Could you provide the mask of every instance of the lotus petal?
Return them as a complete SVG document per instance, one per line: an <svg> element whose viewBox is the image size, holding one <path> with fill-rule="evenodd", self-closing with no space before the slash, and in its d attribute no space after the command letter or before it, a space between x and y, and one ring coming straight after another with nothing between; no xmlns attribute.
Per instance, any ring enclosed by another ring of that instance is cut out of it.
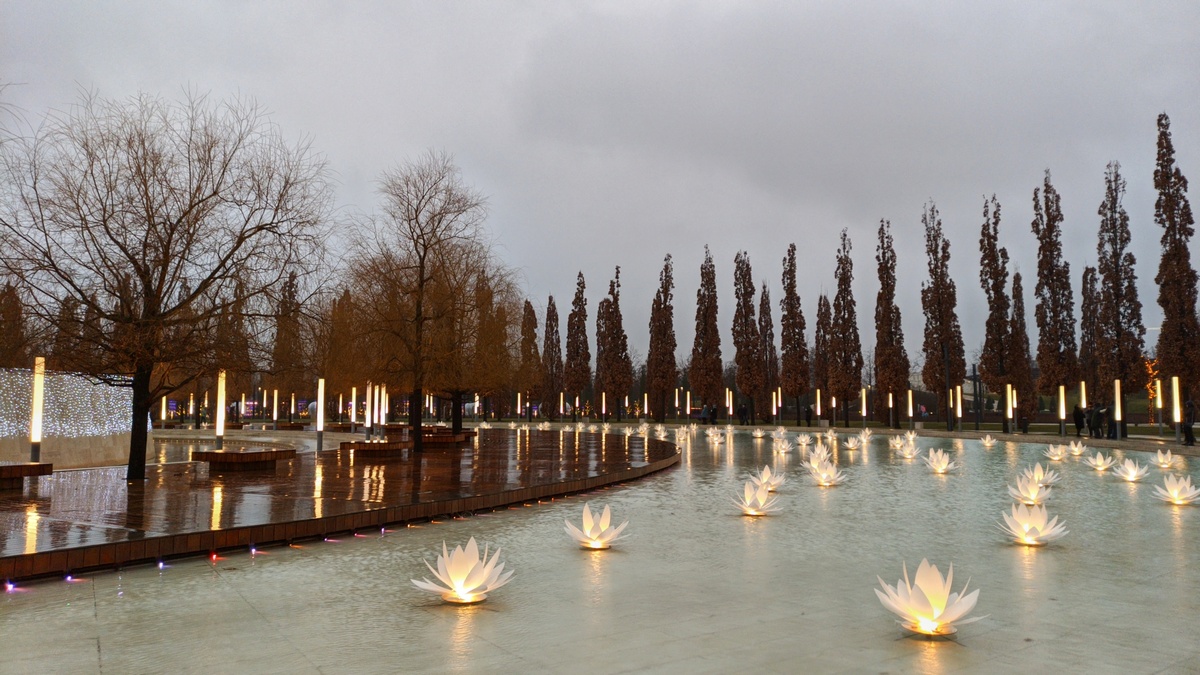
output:
<svg viewBox="0 0 1200 675"><path fill-rule="evenodd" d="M743 493L739 496L734 498L734 504L740 508L745 516L759 516L770 515L779 511L776 505L778 497L771 494L765 485L755 485L753 481L747 481L744 486Z"/></svg>
<svg viewBox="0 0 1200 675"><path fill-rule="evenodd" d="M1064 523L1059 523L1057 517L1048 520L1048 514L1044 506L1037 505L1029 506L1014 503L1010 514L1003 514L1004 524L999 527L1013 538L1016 543L1032 546L1040 546L1060 538L1068 533Z"/></svg>
<svg viewBox="0 0 1200 675"><path fill-rule="evenodd" d="M997 441L987 433L981 440L981 442L985 448L990 448L994 446Z"/></svg>
<svg viewBox="0 0 1200 675"><path fill-rule="evenodd" d="M465 548L461 545L448 552L444 541L442 554L438 556L436 568L426 560L425 565L444 586L440 586L426 579L411 580L418 589L439 594L445 601L463 604L478 602L486 598L488 593L506 584L512 576L512 572L503 573L504 565L498 563L499 549L489 558L486 545L481 559L475 539L471 537Z"/></svg>
<svg viewBox="0 0 1200 675"><path fill-rule="evenodd" d="M1191 504L1200 499L1200 488L1193 487L1190 476L1179 477L1174 475L1166 475L1164 479L1164 486L1155 486L1155 497L1173 504L1182 505Z"/></svg>
<svg viewBox="0 0 1200 675"><path fill-rule="evenodd" d="M1175 462L1175 458L1170 450L1164 451L1160 450L1156 452L1156 457L1154 462L1159 468L1166 469L1171 469Z"/></svg>
<svg viewBox="0 0 1200 675"><path fill-rule="evenodd" d="M1146 476L1149 471L1149 467L1138 463L1128 458L1114 470L1115 475L1129 482L1137 482Z"/></svg>
<svg viewBox="0 0 1200 675"><path fill-rule="evenodd" d="M1099 452L1093 456L1085 457L1083 462L1097 471L1105 471L1113 466L1117 461L1110 456L1106 456Z"/></svg>
<svg viewBox="0 0 1200 675"><path fill-rule="evenodd" d="M1069 447L1070 454L1074 456L1082 456L1087 452L1087 448L1082 441L1071 441Z"/></svg>
<svg viewBox="0 0 1200 675"><path fill-rule="evenodd" d="M884 607L899 616L904 627L915 632L933 635L948 635L957 631L955 624L962 625L985 617L962 620L974 607L978 598L979 590L968 593L966 584L958 594L951 592L953 573L953 565L944 579L938 569L923 558L914 579L915 583L910 583L905 565L904 576L894 588L879 578L881 589L874 590Z"/></svg>
<svg viewBox="0 0 1200 675"><path fill-rule="evenodd" d="M1018 477L1016 483L1016 487L1010 486L1008 488L1010 495L1017 501L1027 505L1041 504L1050 496L1051 488L1040 485L1035 481L1022 477Z"/></svg>
<svg viewBox="0 0 1200 675"><path fill-rule="evenodd" d="M1052 461L1062 461L1067 455L1067 450L1066 446L1058 445L1050 445L1044 452L1045 456Z"/></svg>
<svg viewBox="0 0 1200 675"><path fill-rule="evenodd" d="M951 460L949 454L939 449L932 449L924 459L925 463L936 473L943 474L958 467L957 464Z"/></svg>

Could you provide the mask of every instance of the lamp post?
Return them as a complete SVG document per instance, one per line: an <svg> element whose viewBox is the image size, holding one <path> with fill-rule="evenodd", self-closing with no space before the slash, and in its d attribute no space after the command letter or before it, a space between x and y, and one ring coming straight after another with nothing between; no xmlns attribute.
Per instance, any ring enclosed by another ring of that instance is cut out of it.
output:
<svg viewBox="0 0 1200 675"><path fill-rule="evenodd" d="M1012 433L1014 392L1011 384L1005 384L1005 416L1004 433Z"/></svg>
<svg viewBox="0 0 1200 675"><path fill-rule="evenodd" d="M272 421L272 430L278 430L279 395L278 389L274 389L273 392Z"/></svg>
<svg viewBox="0 0 1200 675"><path fill-rule="evenodd" d="M1180 398L1180 386L1178 376L1172 376L1171 380L1173 399L1173 420L1175 428L1175 439L1176 443L1181 441L1182 408Z"/></svg>
<svg viewBox="0 0 1200 675"><path fill-rule="evenodd" d="M371 440L371 433L373 422L372 411L373 413L373 389L372 384L368 381L364 397L364 440Z"/></svg>
<svg viewBox="0 0 1200 675"><path fill-rule="evenodd" d="M317 452L323 451L323 443L325 392L325 382L324 378L319 378L317 385L317 401L315 426L316 430L316 448Z"/></svg>
<svg viewBox="0 0 1200 675"><path fill-rule="evenodd" d="M889 428L895 428L894 409L894 397L892 392L888 392L888 405L889 411L888 424Z"/></svg>
<svg viewBox="0 0 1200 675"><path fill-rule="evenodd" d="M197 428L195 415L195 411L194 392L189 394L188 405L188 415L192 424L193 424L193 429Z"/></svg>
<svg viewBox="0 0 1200 675"><path fill-rule="evenodd" d="M45 357L36 357L34 363L32 388L30 438L30 462L40 462L40 449L42 438L44 407Z"/></svg>
<svg viewBox="0 0 1200 675"><path fill-rule="evenodd" d="M216 449L222 449L225 429L226 374L224 369L220 369L218 373L217 383L215 425Z"/></svg>
<svg viewBox="0 0 1200 675"><path fill-rule="evenodd" d="M1065 436L1066 434L1066 410L1065 389L1065 385L1060 385L1059 390L1058 413L1060 425L1060 437Z"/></svg>
<svg viewBox="0 0 1200 675"><path fill-rule="evenodd" d="M1162 384L1161 379L1155 379L1155 399L1158 427L1158 435L1162 437L1163 415L1163 407Z"/></svg>
<svg viewBox="0 0 1200 675"><path fill-rule="evenodd" d="M165 425L167 413L167 400L166 396L161 397L160 414L160 428L165 429Z"/></svg>
<svg viewBox="0 0 1200 675"><path fill-rule="evenodd" d="M913 393L911 388L907 390L907 413L910 424L910 430L915 429L914 416Z"/></svg>
<svg viewBox="0 0 1200 675"><path fill-rule="evenodd" d="M818 387L815 391L816 414L818 422L818 427L820 427L820 422L822 418L821 391Z"/></svg>
<svg viewBox="0 0 1200 675"><path fill-rule="evenodd" d="M955 391L956 397L956 428L959 432L962 430L963 410L963 394L961 385L956 385Z"/></svg>
<svg viewBox="0 0 1200 675"><path fill-rule="evenodd" d="M1114 414L1113 421L1115 422L1116 438L1118 440L1122 439L1125 435L1123 432L1123 415L1122 404L1121 381L1117 378L1114 382Z"/></svg>
<svg viewBox="0 0 1200 675"><path fill-rule="evenodd" d="M867 388L863 387L861 390L861 407L862 427L865 429L867 425Z"/></svg>

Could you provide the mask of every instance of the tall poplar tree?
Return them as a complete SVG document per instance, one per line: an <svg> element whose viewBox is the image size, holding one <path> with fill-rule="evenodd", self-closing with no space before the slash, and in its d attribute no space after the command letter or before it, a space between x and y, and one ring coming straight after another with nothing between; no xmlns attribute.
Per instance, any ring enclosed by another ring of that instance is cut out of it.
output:
<svg viewBox="0 0 1200 675"><path fill-rule="evenodd" d="M805 334L806 324L797 288L796 247L792 242L783 261L782 285L784 294L780 301L781 317L780 325L781 351L781 363L780 382L784 396L796 398L797 410L797 426L802 419L802 407L799 399L808 392L810 379L810 364Z"/></svg>
<svg viewBox="0 0 1200 675"><path fill-rule="evenodd" d="M850 403L858 399L862 382L863 359L860 336L857 324L856 303L852 292L853 266L851 255L851 243L846 229L842 229L840 247L836 255L835 277L837 289L833 302L828 344L829 384L831 393L841 401L844 422L848 427Z"/></svg>
<svg viewBox="0 0 1200 675"><path fill-rule="evenodd" d="M1001 218L1000 205L994 194L990 200L984 199L983 220L980 237L980 266L979 279L988 307L988 315L985 325L985 336L979 363L980 381L993 392L1003 392L1008 381L1008 370L1005 357L1007 350L1008 328L1011 303L1007 292L1009 255L1004 247L999 246L998 235Z"/></svg>
<svg viewBox="0 0 1200 675"><path fill-rule="evenodd" d="M1038 241L1038 279L1035 289L1036 298L1035 317L1039 335L1036 360L1039 372L1037 391L1045 395L1057 395L1058 386L1075 383L1078 365L1075 337L1074 305L1069 276L1070 267L1063 255L1061 238L1063 217L1060 197L1051 182L1050 171L1046 170L1042 189L1035 188L1033 195L1034 217L1030 226Z"/></svg>
<svg viewBox="0 0 1200 675"><path fill-rule="evenodd" d="M530 414L532 414L532 401L541 399L543 395L540 390L543 378L541 358L538 347L537 326L538 322L534 308L529 300L525 300L521 325L520 351L519 362L515 385L516 391L525 395L523 402L529 405Z"/></svg>
<svg viewBox="0 0 1200 675"><path fill-rule="evenodd" d="M1086 265L1082 277L1081 300L1080 345L1079 353L1080 369L1080 379L1086 383L1086 387L1097 403L1104 400L1098 374L1100 370L1098 348L1098 336L1099 332L1098 317L1100 306L1100 296L1097 279L1097 268Z"/></svg>
<svg viewBox="0 0 1200 675"><path fill-rule="evenodd" d="M1097 312L1097 336L1098 375L1105 402L1114 399L1114 379L1122 382L1122 399L1127 392L1139 390L1146 385L1147 375L1144 363L1144 340L1145 330L1136 286L1135 257L1129 249L1131 239L1128 215L1121 203L1127 186L1118 162L1110 162L1105 173L1105 196L1097 212L1101 219L1097 248L1097 268L1099 276L1099 306ZM1122 410L1127 409L1122 400Z"/></svg>
<svg viewBox="0 0 1200 675"><path fill-rule="evenodd" d="M586 285L584 275L579 271L577 278L577 286L568 320L566 348L563 377L565 389L568 395L582 399L591 383L591 357L586 325L588 320L587 301L585 295ZM572 420L576 419L578 410L572 407Z"/></svg>
<svg viewBox="0 0 1200 675"><path fill-rule="evenodd" d="M1009 348L1006 359L1010 372L1010 382L1016 393L1018 403L1015 415L1017 422L1022 417L1032 419L1037 409L1037 395L1034 388L1031 353L1025 311L1022 280L1020 273L1014 273L1012 285L1012 314L1009 327Z"/></svg>
<svg viewBox="0 0 1200 675"><path fill-rule="evenodd" d="M549 295L547 304L543 347L542 354L543 372L542 395L544 400L552 400L549 409L550 417L555 418L559 412L558 408L552 401L556 394L564 392L564 368L559 327L559 315L553 295Z"/></svg>
<svg viewBox="0 0 1200 675"><path fill-rule="evenodd" d="M779 374L780 366L778 350L775 345L774 326L771 310L771 303L768 287L764 281L761 289L758 318L758 330L760 342L760 354L763 376L763 387L760 391L762 397L757 401L759 410L766 411L770 405L771 395L779 386ZM777 401L779 408L783 409L782 401Z"/></svg>
<svg viewBox="0 0 1200 675"><path fill-rule="evenodd" d="M761 343L755 313L754 295L755 291L751 267L747 253L743 251L736 254L734 274L735 296L735 309L732 334L735 351L735 362L737 367L736 384L739 392L750 399L750 420L755 419L755 400L760 398L764 383L762 359L760 352Z"/></svg>
<svg viewBox="0 0 1200 675"><path fill-rule="evenodd" d="M673 265L672 258L669 254L665 256L663 268L660 273L660 284L652 304L649 328L650 334L647 361L647 388L654 419L661 423L665 418L668 402L677 382L678 376L675 354L677 346L673 322Z"/></svg>
<svg viewBox="0 0 1200 675"><path fill-rule="evenodd" d="M597 309L597 350L596 389L607 394L607 398L616 409L618 421L622 420L623 410L623 400L629 393L633 383L632 361L629 353L627 335L623 327L623 321L620 305L620 267L617 265L614 278L610 283L608 296L601 301Z"/></svg>
<svg viewBox="0 0 1200 675"><path fill-rule="evenodd" d="M944 233L939 213L935 204L931 201L926 206L922 216L925 235L929 280L922 285L921 299L926 321L923 348L924 363L922 375L923 384L937 394L939 411L946 413L947 428L951 427L953 420L949 390L961 384L966 377L965 350L957 310L956 285L949 273L950 244Z"/></svg>
<svg viewBox="0 0 1200 675"><path fill-rule="evenodd" d="M690 360L689 381L692 390L705 405L721 405L723 389L723 370L721 356L721 341L718 323L718 309L715 267L711 253L706 245L705 257L700 269L701 280L697 295L694 342Z"/></svg>
<svg viewBox="0 0 1200 675"><path fill-rule="evenodd" d="M812 378L813 386L826 401L830 395L830 345L832 326L832 312L830 303L826 295L821 294L818 298L812 357ZM827 404L822 401L821 405L827 408Z"/></svg>
<svg viewBox="0 0 1200 675"><path fill-rule="evenodd" d="M1187 193L1188 181L1176 165L1168 115L1164 114L1158 116L1157 159L1153 183L1158 194L1155 206L1155 222L1162 228L1160 265L1155 281L1159 289L1158 302L1164 313L1155 352L1160 372L1166 378L1179 376L1184 396L1187 400L1200 382L1200 324L1197 319L1197 271L1192 267L1189 243L1194 233L1194 221Z"/></svg>
<svg viewBox="0 0 1200 675"><path fill-rule="evenodd" d="M875 313L876 331L876 342L874 351L876 388L879 396L893 395L894 402L907 390L909 377L910 363L905 347L900 310L896 303L896 255L889 221L880 219L876 257L879 283ZM886 421L890 425L897 425L900 418L890 419L890 413L895 409L876 404L877 413L889 416Z"/></svg>

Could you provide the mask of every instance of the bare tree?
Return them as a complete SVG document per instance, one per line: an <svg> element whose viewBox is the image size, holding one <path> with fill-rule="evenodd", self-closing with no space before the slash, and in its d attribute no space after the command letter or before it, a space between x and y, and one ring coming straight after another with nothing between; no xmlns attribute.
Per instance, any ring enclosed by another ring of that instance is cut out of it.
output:
<svg viewBox="0 0 1200 675"><path fill-rule="evenodd" d="M0 145L0 264L28 292L31 313L51 325L68 304L95 318L73 335L85 349L55 354L59 366L85 372L100 381L133 388L128 479L144 479L148 419L152 401L189 383L208 367L216 318L236 306L252 322L272 312L271 296L290 274L311 270L324 241L323 223L330 198L324 161L313 153L307 142L288 144L258 105L240 99L216 104L199 95L177 102L145 95L115 101L90 94L66 112L51 114L27 137L8 137Z"/></svg>

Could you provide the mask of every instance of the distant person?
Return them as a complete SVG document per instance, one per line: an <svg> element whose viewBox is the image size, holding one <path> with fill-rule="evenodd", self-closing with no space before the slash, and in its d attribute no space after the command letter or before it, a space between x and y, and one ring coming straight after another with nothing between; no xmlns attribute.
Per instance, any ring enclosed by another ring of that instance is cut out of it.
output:
<svg viewBox="0 0 1200 675"><path fill-rule="evenodd" d="M1074 406L1073 415L1073 420L1076 427L1076 434L1077 438L1080 438L1086 421L1085 413L1078 403Z"/></svg>
<svg viewBox="0 0 1200 675"><path fill-rule="evenodd" d="M700 415L700 419L702 424L708 424L709 407L706 403L702 408Z"/></svg>
<svg viewBox="0 0 1200 675"><path fill-rule="evenodd" d="M805 425L809 428L811 425L813 410L811 405L806 405L805 410L804 416L805 420Z"/></svg>
<svg viewBox="0 0 1200 675"><path fill-rule="evenodd" d="M1188 446L1195 446L1195 440L1193 426L1195 422L1196 408L1194 401L1190 400L1185 403L1185 410L1183 424L1184 441L1183 445Z"/></svg>
<svg viewBox="0 0 1200 675"><path fill-rule="evenodd" d="M748 412L746 404L742 404L738 410L739 420L740 424L744 426L748 424L747 420Z"/></svg>
<svg viewBox="0 0 1200 675"><path fill-rule="evenodd" d="M1102 438L1107 414L1107 408L1099 408L1095 411L1093 431L1093 438Z"/></svg>

